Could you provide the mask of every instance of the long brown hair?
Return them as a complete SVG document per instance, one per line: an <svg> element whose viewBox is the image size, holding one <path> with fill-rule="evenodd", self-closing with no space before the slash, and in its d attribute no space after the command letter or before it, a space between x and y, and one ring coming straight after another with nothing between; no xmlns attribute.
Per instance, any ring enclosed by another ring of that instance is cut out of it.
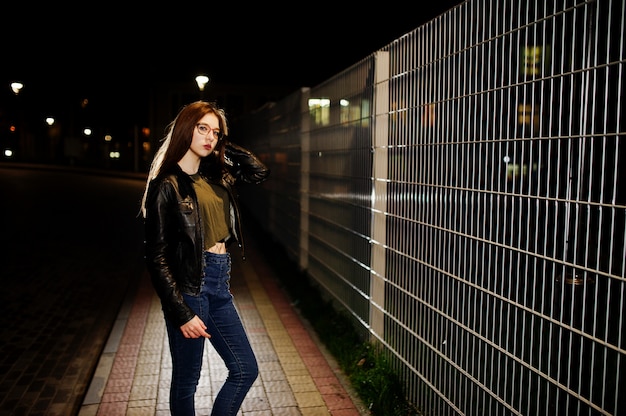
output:
<svg viewBox="0 0 626 416"><path fill-rule="evenodd" d="M225 137L228 133L227 123L224 111L214 103L202 101L197 101L186 106L180 111L174 121L170 124L171 136L169 144L166 149L158 174L170 172L175 165L179 162L190 148L194 131L199 120L207 114L213 113L218 117L219 123L219 127ZM218 158L221 162L223 154L224 140L220 140L216 145L215 150L220 157ZM215 157L215 152L211 156Z"/></svg>
<svg viewBox="0 0 626 416"><path fill-rule="evenodd" d="M145 218L145 205L148 187L151 181L160 175L167 174L173 171L178 163L190 148L194 131L198 122L207 114L215 114L219 121L219 127L224 137L228 135L228 128L226 116L224 110L218 107L216 103L204 101L197 101L183 107L172 122L168 126L165 137L152 162L142 200L141 211ZM206 158L208 163L203 163L202 167L206 174L213 176L222 170L224 159L225 140L223 139L217 142L214 152Z"/></svg>

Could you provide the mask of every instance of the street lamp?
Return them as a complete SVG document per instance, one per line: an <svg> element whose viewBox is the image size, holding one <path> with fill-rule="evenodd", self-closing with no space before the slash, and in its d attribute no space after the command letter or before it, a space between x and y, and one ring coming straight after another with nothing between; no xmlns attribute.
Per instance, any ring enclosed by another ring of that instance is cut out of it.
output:
<svg viewBox="0 0 626 416"><path fill-rule="evenodd" d="M24 85L20 82L14 82L10 84L12 90L17 96L23 87Z"/></svg>
<svg viewBox="0 0 626 416"><path fill-rule="evenodd" d="M209 77L205 75L198 75L195 79L195 80L197 83L200 91L204 91L204 89L206 85L209 81Z"/></svg>
<svg viewBox="0 0 626 416"><path fill-rule="evenodd" d="M195 80L198 86L200 93L200 99L204 99L204 90L206 85L209 81L209 77L205 75L200 75L196 76Z"/></svg>
<svg viewBox="0 0 626 416"><path fill-rule="evenodd" d="M10 84L10 87L16 97L16 116L15 124L11 126L11 131L17 133L15 139L17 139L17 143L12 144L19 147L21 151L20 153L23 155L25 154L25 150L29 148L26 142L27 138L24 131L23 132L23 127L26 125L23 119L24 115L21 101L23 100L18 97L21 90L24 86L23 83L15 81ZM5 157L13 157L13 153L10 149L8 154L5 150Z"/></svg>

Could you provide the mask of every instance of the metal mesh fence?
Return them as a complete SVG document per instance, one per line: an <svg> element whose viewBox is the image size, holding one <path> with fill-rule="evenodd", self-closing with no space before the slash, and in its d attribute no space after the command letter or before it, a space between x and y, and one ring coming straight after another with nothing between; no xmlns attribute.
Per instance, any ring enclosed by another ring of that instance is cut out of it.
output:
<svg viewBox="0 0 626 416"><path fill-rule="evenodd" d="M436 415L617 415L626 414L626 395L622 386L626 372L625 310L626 256L626 153L624 125L626 1L525 1L469 0L407 34L319 86L299 92L260 116L270 139L260 145L271 167L279 172L264 197L268 207L261 217L312 279L341 307L350 312L357 326L383 347L406 386L406 395L422 413ZM285 117L294 122L287 127L275 121ZM257 134L248 136L257 146Z"/></svg>

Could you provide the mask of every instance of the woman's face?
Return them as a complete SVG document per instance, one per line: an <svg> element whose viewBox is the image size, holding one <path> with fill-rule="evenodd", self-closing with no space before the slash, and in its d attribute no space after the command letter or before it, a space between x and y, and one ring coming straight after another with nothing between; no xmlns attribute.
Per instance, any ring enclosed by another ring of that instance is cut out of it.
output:
<svg viewBox="0 0 626 416"><path fill-rule="evenodd" d="M203 158L209 155L215 148L218 144L220 133L219 119L215 114L211 113L205 115L202 119L200 119L193 131L192 141L190 147L190 151L197 155L199 158Z"/></svg>

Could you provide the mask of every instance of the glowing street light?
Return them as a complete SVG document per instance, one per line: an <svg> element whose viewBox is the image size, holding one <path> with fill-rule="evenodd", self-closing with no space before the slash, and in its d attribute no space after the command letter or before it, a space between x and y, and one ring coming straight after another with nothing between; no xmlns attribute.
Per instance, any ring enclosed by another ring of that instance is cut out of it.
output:
<svg viewBox="0 0 626 416"><path fill-rule="evenodd" d="M200 91L204 91L204 89L206 85L209 81L209 77L205 75L198 75L195 79L195 80L197 83Z"/></svg>
<svg viewBox="0 0 626 416"><path fill-rule="evenodd" d="M14 82L10 84L12 90L17 96L23 87L24 85L20 82Z"/></svg>

